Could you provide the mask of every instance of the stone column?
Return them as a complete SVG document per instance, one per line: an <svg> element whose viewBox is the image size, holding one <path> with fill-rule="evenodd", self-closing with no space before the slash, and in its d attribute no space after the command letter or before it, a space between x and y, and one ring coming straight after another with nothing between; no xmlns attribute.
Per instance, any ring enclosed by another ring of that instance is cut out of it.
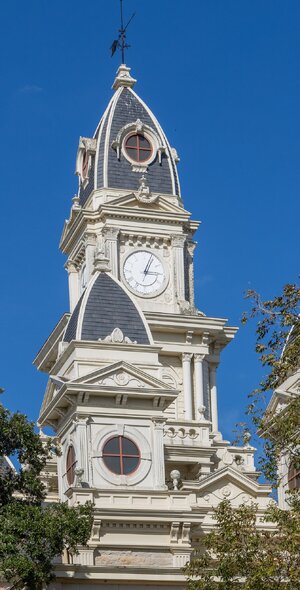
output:
<svg viewBox="0 0 300 590"><path fill-rule="evenodd" d="M204 398L204 392L203 369L203 361L206 355L202 354L194 354L194 363L195 379L196 401L196 409L199 413L203 415L205 409Z"/></svg>
<svg viewBox="0 0 300 590"><path fill-rule="evenodd" d="M95 234L89 232L84 235L85 245L85 254L86 276L86 285L89 282L93 272L94 266L94 261L95 249L96 239Z"/></svg>
<svg viewBox="0 0 300 590"><path fill-rule="evenodd" d="M210 363L209 368L210 391L211 405L211 410L212 432L214 433L218 433L218 418L217 395L216 375L216 371L218 364L216 363Z"/></svg>
<svg viewBox="0 0 300 590"><path fill-rule="evenodd" d="M191 364L192 354L187 353L183 353L182 356L183 381L184 398L185 414L185 420L192 420L193 415L192 404L192 389L191 368Z"/></svg>
<svg viewBox="0 0 300 590"><path fill-rule="evenodd" d="M184 260L184 247L186 236L181 234L179 235L172 235L171 240L173 252L174 266L174 282L176 297L179 302L185 300L185 283Z"/></svg>
<svg viewBox="0 0 300 590"><path fill-rule="evenodd" d="M70 260L66 263L65 267L68 273L69 293L69 298L70 312L72 313L75 307L79 297L79 293L78 274L75 263Z"/></svg>
<svg viewBox="0 0 300 590"><path fill-rule="evenodd" d="M112 273L117 279L119 278L118 257L118 239L119 229L115 227L103 227L103 235L105 239L106 247L106 255L110 262L110 266Z"/></svg>
<svg viewBox="0 0 300 590"><path fill-rule="evenodd" d="M153 481L155 489L165 489L165 466L164 455L163 434L165 422L166 420L154 417L156 418L152 418L153 426Z"/></svg>

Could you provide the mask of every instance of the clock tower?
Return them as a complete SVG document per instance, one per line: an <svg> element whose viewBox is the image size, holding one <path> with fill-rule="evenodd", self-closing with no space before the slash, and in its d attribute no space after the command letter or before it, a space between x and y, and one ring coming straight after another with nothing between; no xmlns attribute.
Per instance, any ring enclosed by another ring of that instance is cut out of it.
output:
<svg viewBox="0 0 300 590"><path fill-rule="evenodd" d="M184 207L177 172L178 156L152 112L134 91L135 81L125 64L119 67L113 86L114 93L92 137L80 137L76 161L79 189L73 200L69 217L64 226L60 246L65 255L69 283L70 311L63 315L35 359L36 367L50 375L39 419L40 426L52 426L61 445L62 455L51 464L45 477L51 500L67 501L70 505L91 500L95 506L94 526L88 547L79 549L79 555L67 554L58 559L56 589L71 581L79 588L86 590L92 582L113 590L138 583L140 587L185 586L181 568L188 560L194 546L213 525L213 507L225 496L237 504L254 500L264 510L270 489L258 483L249 439L241 449L224 440L218 426L217 387L216 375L221 353L237 332L224 319L207 317L195 306L193 253L195 248L194 236L199 224Z"/></svg>

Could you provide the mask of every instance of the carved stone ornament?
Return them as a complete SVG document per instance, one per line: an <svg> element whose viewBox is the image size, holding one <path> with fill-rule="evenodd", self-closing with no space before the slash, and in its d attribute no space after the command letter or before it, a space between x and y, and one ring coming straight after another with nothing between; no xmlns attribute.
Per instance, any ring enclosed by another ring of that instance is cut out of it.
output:
<svg viewBox="0 0 300 590"><path fill-rule="evenodd" d="M139 189L135 194L137 200L143 203L152 203L156 201L158 197L158 195L153 195L150 190L149 186L146 183L146 178L144 174L140 179L139 182L140 186Z"/></svg>
<svg viewBox="0 0 300 590"><path fill-rule="evenodd" d="M180 158L176 149L177 148L172 147L171 150L172 155L176 164L177 163L180 161Z"/></svg>
<svg viewBox="0 0 300 590"><path fill-rule="evenodd" d="M133 344L137 344L137 341L132 341L129 337L125 336L124 335L121 329L117 327L113 330L111 334L107 335L104 339L99 338L99 341L112 343L121 344L119 343Z"/></svg>
<svg viewBox="0 0 300 590"><path fill-rule="evenodd" d="M124 86L129 87L133 87L136 82L136 80L132 77L130 73L131 69L124 64L121 64L118 69L116 78L113 85L113 89L116 90L120 87Z"/></svg>
<svg viewBox="0 0 300 590"><path fill-rule="evenodd" d="M162 161L162 154L167 153L166 146L162 142L156 131L151 127L145 124L139 119L124 126L118 133L110 146L116 151L118 160L120 160L121 155L121 151L126 159L131 163L133 172L146 172L148 165L154 161L157 155L158 159L160 165ZM138 163L131 160L122 148L123 142L129 133L143 133L150 142L153 148L151 157L144 163Z"/></svg>
<svg viewBox="0 0 300 590"><path fill-rule="evenodd" d="M121 371L103 378L99 382L100 385L107 386L111 386L141 388L145 387L144 383L132 375L124 371Z"/></svg>

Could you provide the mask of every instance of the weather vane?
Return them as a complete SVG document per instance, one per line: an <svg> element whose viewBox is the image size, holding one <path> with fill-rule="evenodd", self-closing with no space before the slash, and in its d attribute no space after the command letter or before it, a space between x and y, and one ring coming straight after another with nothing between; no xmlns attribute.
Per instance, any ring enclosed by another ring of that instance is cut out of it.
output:
<svg viewBox="0 0 300 590"><path fill-rule="evenodd" d="M126 31L130 23L136 14L134 12L131 17L127 23L125 27L124 28L123 19L123 0L120 0L120 10L121 26L120 26L118 38L114 40L111 46L111 55L112 57L115 53L117 49L121 49L122 61L123 65L125 63L125 59L124 57L125 53L125 49L129 48L131 46L130 45L126 43Z"/></svg>

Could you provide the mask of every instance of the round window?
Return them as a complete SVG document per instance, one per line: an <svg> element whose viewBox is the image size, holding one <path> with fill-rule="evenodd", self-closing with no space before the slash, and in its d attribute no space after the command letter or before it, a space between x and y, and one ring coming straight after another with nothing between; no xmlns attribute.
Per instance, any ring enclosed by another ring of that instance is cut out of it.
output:
<svg viewBox="0 0 300 590"><path fill-rule="evenodd" d="M68 449L67 453L66 464L66 475L68 484L71 485L73 484L75 477L75 475L76 457L74 448L71 444Z"/></svg>
<svg viewBox="0 0 300 590"><path fill-rule="evenodd" d="M125 141L124 149L125 147L125 152L130 159L136 162L140 163L145 162L150 159L153 150L150 142L145 136L140 133L135 133L137 134L133 134L129 135Z"/></svg>
<svg viewBox="0 0 300 590"><path fill-rule="evenodd" d="M119 475L128 475L134 472L140 464L140 451L134 442L126 437L122 436L116 436L109 439L104 445L102 454L103 460L107 468L112 472Z"/></svg>

